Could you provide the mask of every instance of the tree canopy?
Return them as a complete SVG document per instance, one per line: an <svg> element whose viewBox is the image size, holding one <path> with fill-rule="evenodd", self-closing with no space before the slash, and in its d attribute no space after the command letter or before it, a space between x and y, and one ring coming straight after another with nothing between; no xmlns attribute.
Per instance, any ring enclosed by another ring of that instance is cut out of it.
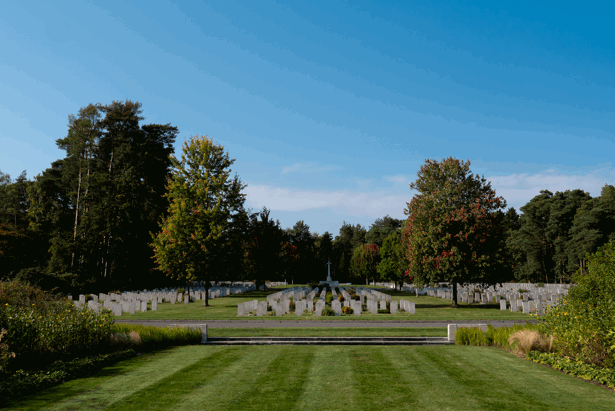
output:
<svg viewBox="0 0 615 411"><path fill-rule="evenodd" d="M501 209L505 207L505 200L498 196L484 177L471 174L469 161L464 162L453 158L448 158L441 161L427 160L418 173L418 178L409 186L418 192L407 205L408 220L404 232L404 236L409 264L409 274L413 276L415 283L422 284L441 282L448 282L453 284L453 304L456 304L457 283L479 283L492 284L498 282L498 273L503 263L505 242Z"/></svg>

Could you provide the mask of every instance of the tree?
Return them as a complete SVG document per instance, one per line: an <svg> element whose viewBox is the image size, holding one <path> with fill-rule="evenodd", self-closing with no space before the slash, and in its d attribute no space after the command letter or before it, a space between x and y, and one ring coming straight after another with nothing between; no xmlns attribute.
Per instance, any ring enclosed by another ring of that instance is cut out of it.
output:
<svg viewBox="0 0 615 411"><path fill-rule="evenodd" d="M586 266L585 255L594 253L610 240L615 240L615 187L611 185L605 185L601 191L601 196L592 199L583 203L578 209L574 217L572 225L569 232L570 236L567 246L568 260L569 264L567 268L567 272L575 272L579 267L582 271L586 271Z"/></svg>
<svg viewBox="0 0 615 411"><path fill-rule="evenodd" d="M380 277L383 281L389 281L394 282L397 289L397 283L403 281L408 265L406 258L406 253L402 242L401 231L394 231L386 237L380 250L380 262L378 265L377 270Z"/></svg>
<svg viewBox="0 0 615 411"><path fill-rule="evenodd" d="M407 205L406 213L408 220L405 229L404 236L410 275L414 276L415 283L423 284L447 281L453 285L453 294L452 305L456 307L457 293L457 284L477 283L494 284L498 282L498 274L502 266L505 240L501 214L496 212L505 207L505 199L496 196L495 191L484 177L470 174L470 161L463 162L451 157L441 161L427 160L418 173L418 178L409 186L418 192Z"/></svg>
<svg viewBox="0 0 615 411"><path fill-rule="evenodd" d="M316 273L324 272L324 268L330 260L331 261L333 254L333 239L331 234L327 231L322 235L318 236L315 241L316 258L317 260Z"/></svg>
<svg viewBox="0 0 615 411"><path fill-rule="evenodd" d="M344 221L342 227L340 228L339 235L335 237L333 244L333 252L332 270L335 274L335 277L340 280L345 280L351 278L351 272L350 263L353 253L353 251L356 247L365 243L366 229L359 224L352 225Z"/></svg>
<svg viewBox="0 0 615 411"><path fill-rule="evenodd" d="M355 278L364 277L367 279L371 278L373 279L377 278L378 273L377 268L380 261L380 250L378 246L374 244L363 244L365 245L360 245L355 248L351 260L351 272Z"/></svg>
<svg viewBox="0 0 615 411"><path fill-rule="evenodd" d="M255 280L257 288L268 279L276 281L280 280L284 276L286 268L286 262L284 256L287 239L285 232L281 227L279 221L270 219L270 210L264 208L258 213L253 213L250 217L250 223L247 238L244 244L246 261L246 267Z"/></svg>
<svg viewBox="0 0 615 411"><path fill-rule="evenodd" d="M367 232L365 236L365 242L378 245L380 247L382 247L384 241L390 234L394 232L399 231L402 225L402 220L396 219L391 217L387 215L387 216L378 219L372 224L370 228Z"/></svg>
<svg viewBox="0 0 615 411"><path fill-rule="evenodd" d="M300 282L310 282L318 278L315 270L316 264L315 240L310 231L309 226L302 220L296 223L292 228L286 230L291 245L295 247L296 251L293 274L294 279Z"/></svg>
<svg viewBox="0 0 615 411"><path fill-rule="evenodd" d="M172 156L173 168L169 180L165 196L169 202L169 213L160 224L160 231L153 236L154 258L159 269L174 279L200 280L205 282L206 294L211 280L218 280L229 275L227 263L236 258L236 228L246 220L244 207L245 197L241 192L244 187L238 176L231 177L231 166L235 160L231 159L223 147L207 137L194 136L183 144L183 152L179 161ZM208 306L207 296L204 305Z"/></svg>

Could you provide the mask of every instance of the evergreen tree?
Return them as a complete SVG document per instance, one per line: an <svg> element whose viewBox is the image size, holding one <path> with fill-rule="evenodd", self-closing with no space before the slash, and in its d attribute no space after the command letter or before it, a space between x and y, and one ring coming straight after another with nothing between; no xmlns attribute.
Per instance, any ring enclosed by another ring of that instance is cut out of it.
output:
<svg viewBox="0 0 615 411"><path fill-rule="evenodd" d="M384 281L394 282L397 289L397 284L403 282L408 267L408 263L406 259L406 253L402 242L401 231L394 231L386 237L380 250L380 262L377 268L380 278Z"/></svg>

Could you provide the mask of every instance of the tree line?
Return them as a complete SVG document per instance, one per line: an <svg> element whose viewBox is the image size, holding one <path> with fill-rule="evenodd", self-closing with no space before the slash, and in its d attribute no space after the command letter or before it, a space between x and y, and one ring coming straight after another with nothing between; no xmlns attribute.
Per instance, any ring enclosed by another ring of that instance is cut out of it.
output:
<svg viewBox="0 0 615 411"><path fill-rule="evenodd" d="M450 158L441 161L427 160L410 186L418 192L407 204L405 219L379 218L369 228L344 222L337 235L313 233L303 220L284 230L266 208L255 212L245 208L244 184L231 170L234 161L223 147L206 137L194 136L184 143L181 158L173 156L173 146L179 130L170 124L143 124L141 104L128 100L107 105L90 104L69 117L67 135L55 142L67 154L31 180L23 173L14 179L0 171L0 277L21 278L51 288L99 290L151 288L189 280L226 281L233 280L315 282L324 279L329 260L333 277L340 282L362 280L427 283L445 281L494 283L508 281L567 282L577 270L584 270L586 253L592 253L615 236L615 187L606 185L595 199L580 189L553 193L545 190L521 207L521 216L496 195L486 178L471 174L470 163Z"/></svg>

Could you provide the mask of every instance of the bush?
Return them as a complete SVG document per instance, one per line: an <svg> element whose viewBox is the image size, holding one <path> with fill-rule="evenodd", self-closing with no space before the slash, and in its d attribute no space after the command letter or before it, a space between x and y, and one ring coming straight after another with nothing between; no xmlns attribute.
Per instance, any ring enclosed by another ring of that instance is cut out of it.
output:
<svg viewBox="0 0 615 411"><path fill-rule="evenodd" d="M487 334L483 332L480 328L476 327L470 328L460 328L456 331L455 338L455 345L467 345L482 346L486 346L490 345L488 341Z"/></svg>
<svg viewBox="0 0 615 411"><path fill-rule="evenodd" d="M526 330L536 330L538 326L531 324L519 325L517 324L511 327L497 327L488 326L488 332L483 332L479 327L465 328L459 328L456 333L455 338L455 344L460 345L491 346L497 346L512 351L516 348L511 345L510 337L514 334Z"/></svg>
<svg viewBox="0 0 615 411"><path fill-rule="evenodd" d="M596 381L611 388L615 388L615 369L603 368L585 363L580 361L574 361L552 353L542 353L535 351L530 351L527 356L528 359L535 362L548 365L555 369L563 371L568 374L587 380Z"/></svg>
<svg viewBox="0 0 615 411"><path fill-rule="evenodd" d="M344 299L343 294L342 296L341 294L337 297L338 301L343 302L346 300Z"/></svg>
<svg viewBox="0 0 615 411"><path fill-rule="evenodd" d="M325 297L325 300L326 304L331 304L333 299L333 295L329 293L327 293Z"/></svg>
<svg viewBox="0 0 615 411"><path fill-rule="evenodd" d="M335 316L335 311L329 306L327 305L326 304L321 313L322 316Z"/></svg>
<svg viewBox="0 0 615 411"><path fill-rule="evenodd" d="M516 332L510 336L508 341L511 348L514 352L521 353L527 355L530 351L551 352L553 347L553 337L548 337L536 330L523 330Z"/></svg>
<svg viewBox="0 0 615 411"><path fill-rule="evenodd" d="M172 328L147 326L115 323L112 328L111 344L123 349L130 348L139 348L140 351L147 351L159 349L171 346L199 344L202 338L200 329L185 327L180 327Z"/></svg>
<svg viewBox="0 0 615 411"><path fill-rule="evenodd" d="M15 357L15 353L9 351L9 348L7 344L1 342L2 338L4 337L7 332L4 328L0 332L0 374L6 371L7 366L9 359L13 358Z"/></svg>
<svg viewBox="0 0 615 411"><path fill-rule="evenodd" d="M614 335L610 332L615 330L615 260L615 241L611 240L608 244L602 247L593 255L586 255L588 269L586 273L579 271L573 278L573 282L577 284L570 289L568 296L564 298L557 304L548 307L547 313L542 317L541 332L555 337L555 348L557 353L573 360L610 368L615 366L615 351L612 347L615 343Z"/></svg>
<svg viewBox="0 0 615 411"><path fill-rule="evenodd" d="M3 301L0 313L0 327L7 330L5 341L16 355L10 366L11 369L38 367L60 359L64 360L99 352L105 349L113 321L113 316L108 310L98 315L89 309L77 310L72 302L65 300L54 300L52 295L26 284L14 282L0 284L0 297Z"/></svg>
<svg viewBox="0 0 615 411"><path fill-rule="evenodd" d="M350 315L354 314L354 310L349 306L346 306L342 307L342 314L349 315Z"/></svg>
<svg viewBox="0 0 615 411"><path fill-rule="evenodd" d="M289 311L293 311L294 313L295 309L296 306L294 302L290 302L289 307Z"/></svg>

